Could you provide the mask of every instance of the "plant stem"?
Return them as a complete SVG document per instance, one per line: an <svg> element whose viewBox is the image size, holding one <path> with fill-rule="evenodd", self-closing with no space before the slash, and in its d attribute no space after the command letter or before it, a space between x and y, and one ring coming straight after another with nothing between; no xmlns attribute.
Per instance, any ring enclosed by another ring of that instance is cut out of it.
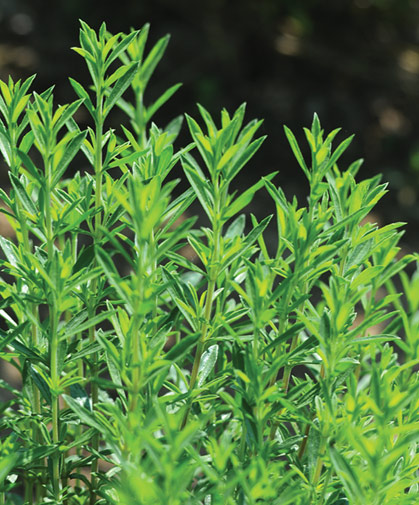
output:
<svg viewBox="0 0 419 505"><path fill-rule="evenodd" d="M326 446L326 439L322 434L321 437L321 441L317 457L315 471L314 470L313 482L313 486L317 486L320 479L323 466L323 459L322 459Z"/></svg>
<svg viewBox="0 0 419 505"><path fill-rule="evenodd" d="M192 391L195 386L197 379L201 358L204 351L206 340L209 323L208 323L211 313L213 296L215 288L216 280L210 280L208 286L207 296L204 315L205 321L202 327L201 337L198 343L196 351L192 370L191 375L189 390ZM186 411L180 427L181 430L186 426L190 411L192 405L189 405Z"/></svg>
<svg viewBox="0 0 419 505"><path fill-rule="evenodd" d="M58 452L59 436L59 396L56 391L52 391L52 438L53 442L56 447L56 451L53 455L52 461L53 487L55 497L58 501L60 490L60 456ZM59 346L57 330L57 312L53 305L50 309L51 346L50 348L51 360L50 364L51 372L51 378L54 389L58 388L59 382L59 366L58 359Z"/></svg>
<svg viewBox="0 0 419 505"><path fill-rule="evenodd" d="M140 360L140 337L139 339L140 324L141 322L139 317L135 317L134 322L132 326L132 342L133 364L134 368L133 369L132 388L131 389L129 403L129 412L134 413L137 409L139 393L140 393L141 383L140 370L139 366Z"/></svg>
<svg viewBox="0 0 419 505"><path fill-rule="evenodd" d="M103 94L101 86L97 90L97 102L95 124L95 145L94 162L95 184L95 213L94 236L94 243L97 244L101 236L102 213L100 210L102 206L102 172L103 168L102 151L103 127ZM93 352L91 358L91 388L92 410L94 411L98 402L98 386L97 382L98 366L98 352ZM94 317L96 313L97 301L97 279L93 278L91 286L91 296L88 311L90 317ZM95 492L96 486L96 475L98 468L98 460L96 456L91 463L91 489L93 490L90 497L90 504L93 505L96 500L96 496ZM97 452L99 448L99 434L95 433L92 439L92 448ZM89 341L92 345L95 341L95 327L89 328ZM93 260L93 268L96 264L96 260Z"/></svg>
<svg viewBox="0 0 419 505"><path fill-rule="evenodd" d="M59 377L60 373L59 366L59 342L57 330L58 328L58 308L56 304L56 299L57 293L50 292L49 309L50 339L50 367L51 381L53 385L51 399L52 403L51 407L52 423L52 439L56 449L52 456L52 485L55 498L58 503L60 492L60 455L58 451L59 437L59 396L58 392L59 386ZM51 156L47 154L44 158L46 188L45 189L45 222L47 245L46 243L49 264L52 265L54 258L54 240L53 221L51 213L51 209L52 201L51 197L52 189L52 175Z"/></svg>
<svg viewBox="0 0 419 505"><path fill-rule="evenodd" d="M26 223L26 219L22 213L23 208L19 198L16 198L16 219L19 225L19 231L21 236L19 242L23 243L23 249L28 255L32 253L32 249L29 237L29 232ZM20 164L17 152L17 141L18 137L15 123L10 123L10 135L12 151L10 169L13 174L18 176ZM41 414L41 402L40 391L32 379L31 385L33 401L32 410L36 416ZM29 339L31 348L37 349L38 345L37 330L33 322L30 326L30 332ZM41 434L37 422L32 422L32 437L34 442L38 444L41 442ZM36 502L39 503L42 496L42 486L38 479L36 479L35 490ZM35 319L37 314L36 304L30 303L29 308ZM32 493L31 498L32 501Z"/></svg>
<svg viewBox="0 0 419 505"><path fill-rule="evenodd" d="M222 228L218 219L219 214L216 210L220 208L220 198L218 188L218 183L217 181L214 182L216 199L215 210L216 208L215 216L213 220L213 232L214 242L212 256L208 269L209 278L204 311L204 322L201 329L201 337L198 343L191 373L191 377L189 387L189 391L192 391L195 386L197 380L202 354L204 352L212 309L213 300L219 266L219 250ZM180 427L181 431L185 427L188 419L191 408L189 404L186 411Z"/></svg>
<svg viewBox="0 0 419 505"><path fill-rule="evenodd" d="M190 389L193 389L196 383L200 362L204 348L211 314L213 298L216 282L215 278L209 281L208 287L207 296L204 313L205 322L202 327L201 339L198 344L194 362L191 374Z"/></svg>
<svg viewBox="0 0 419 505"><path fill-rule="evenodd" d="M136 94L137 100L136 98L135 119L135 124L138 128L137 141L141 148L144 148L146 144L145 118L145 112L143 100L143 92L141 91Z"/></svg>

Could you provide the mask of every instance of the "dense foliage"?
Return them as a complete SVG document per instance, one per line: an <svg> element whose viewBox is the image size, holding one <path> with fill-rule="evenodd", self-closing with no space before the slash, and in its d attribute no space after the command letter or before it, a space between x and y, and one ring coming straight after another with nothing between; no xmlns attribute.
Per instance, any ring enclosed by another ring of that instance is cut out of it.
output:
<svg viewBox="0 0 419 505"><path fill-rule="evenodd" d="M400 222L380 227L367 217L387 191L379 176L356 182L361 160L342 170L337 164L352 138L331 147L340 129L325 134L316 115L305 133L312 159L307 163L292 132L285 127L285 135L310 187L305 207L287 199L272 173L238 195L234 188L234 178L261 146L265 137L255 137L262 121L244 123L245 105L230 114L223 109L219 124L199 105L200 120L185 115L192 142L178 151L173 145L182 125L181 116L162 129L152 122L153 114L179 89L176 83L151 104L144 98L147 85L169 42L166 36L145 52L148 28L112 36L103 24L98 33L82 22L79 47L73 49L86 61L92 83L89 89L69 79L78 99L69 105L54 105L52 88L40 94L30 92L33 76L25 81L0 81L0 150L9 168L11 192L1 190L2 210L14 227L17 241L0 237L2 253L1 311L4 321L0 344L2 362L17 369L23 381L20 389L2 380L1 384L10 399L1 404L0 504L31 503L173 505L188 504L403 505L418 503L419 382L417 373L419 334L419 276L409 277L403 270L417 255L399 256ZM259 220L243 213L257 191L265 191L275 204L275 215ZM110 112L118 106L128 118L119 132L107 126ZM176 181L168 175L180 164L190 189L175 194ZM187 211L196 199L206 215L206 225L199 227ZM78 155L85 155L86 170L66 179L66 171ZM81 132L76 119L80 106L91 116L91 126ZM269 225L277 230L274 250L265 243L264 234ZM121 98L130 89L133 101Z"/></svg>

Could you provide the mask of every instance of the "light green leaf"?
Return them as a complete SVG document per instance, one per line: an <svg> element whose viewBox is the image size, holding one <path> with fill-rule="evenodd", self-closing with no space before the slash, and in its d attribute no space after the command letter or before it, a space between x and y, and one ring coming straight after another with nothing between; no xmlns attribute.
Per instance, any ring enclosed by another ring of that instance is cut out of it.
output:
<svg viewBox="0 0 419 505"><path fill-rule="evenodd" d="M146 58L141 66L141 70L140 77L142 89L144 90L154 70L161 59L165 51L171 36L167 35L160 39L154 46Z"/></svg>
<svg viewBox="0 0 419 505"><path fill-rule="evenodd" d="M216 363L218 355L218 351L219 345L211 345L203 354L201 358L198 374L198 387L201 387L213 369Z"/></svg>
<svg viewBox="0 0 419 505"><path fill-rule="evenodd" d="M54 169L54 176L52 180L51 187L54 188L58 183L61 179L66 169L75 156L79 151L87 135L87 131L83 131L75 135L70 141L64 148L64 152L61 158Z"/></svg>
<svg viewBox="0 0 419 505"><path fill-rule="evenodd" d="M139 65L138 62L134 62L126 66L126 70L124 74L117 81L113 87L109 95L105 100L103 114L104 119L108 114L117 101L129 86L135 75L138 70Z"/></svg>
<svg viewBox="0 0 419 505"><path fill-rule="evenodd" d="M297 160L300 166L303 170L308 180L311 181L311 175L304 160L303 156L301 152L296 139L294 135L290 129L284 125L284 130L287 138L295 157Z"/></svg>

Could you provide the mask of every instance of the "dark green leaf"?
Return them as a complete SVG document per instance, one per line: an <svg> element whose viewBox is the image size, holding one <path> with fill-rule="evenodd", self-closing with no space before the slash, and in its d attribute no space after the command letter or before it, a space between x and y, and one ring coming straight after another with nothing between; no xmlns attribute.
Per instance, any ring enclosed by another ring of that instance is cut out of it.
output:
<svg viewBox="0 0 419 505"><path fill-rule="evenodd" d="M172 361L176 361L187 352L192 350L192 349L198 341L200 337L200 333L195 333L188 336L184 337L176 344L170 349L164 357L165 360Z"/></svg>

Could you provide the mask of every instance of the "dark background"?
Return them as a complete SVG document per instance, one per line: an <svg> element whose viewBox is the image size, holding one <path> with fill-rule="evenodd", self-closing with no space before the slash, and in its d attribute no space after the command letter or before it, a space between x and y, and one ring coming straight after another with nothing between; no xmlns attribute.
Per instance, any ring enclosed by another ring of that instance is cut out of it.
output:
<svg viewBox="0 0 419 505"><path fill-rule="evenodd" d="M75 97L67 78L71 76L88 85L88 75L82 59L69 48L78 44L79 18L97 30L103 20L112 33L141 27L146 21L151 23L148 49L163 35L170 33L172 37L167 51L148 87L148 100L152 102L164 89L177 82L183 82L183 86L155 118L161 127L175 116L186 112L197 117L196 101L201 103L216 117L223 106L232 111L245 100L248 105L247 119L265 118L262 133L268 133L268 139L254 159L245 169L238 182L248 185L274 170L281 171L277 181L290 197L297 193L302 206L307 186L285 140L282 127L286 123L303 140L302 127L310 125L313 113L317 112L326 131L342 126L341 140L354 132L356 136L344 159L344 165L360 157L366 159L358 177L368 177L383 172L383 181L390 181L389 193L378 207L375 217L382 224L396 220L408 221L403 244L406 251L419 248L418 226L419 222L419 2L415 0L176 0L148 0L107 2L95 0L0 0L0 78L24 78L36 72L35 90L42 91L54 83L57 104L72 101ZM251 210L261 217L270 211L267 194L259 192ZM188 141L185 128L181 141Z"/></svg>

